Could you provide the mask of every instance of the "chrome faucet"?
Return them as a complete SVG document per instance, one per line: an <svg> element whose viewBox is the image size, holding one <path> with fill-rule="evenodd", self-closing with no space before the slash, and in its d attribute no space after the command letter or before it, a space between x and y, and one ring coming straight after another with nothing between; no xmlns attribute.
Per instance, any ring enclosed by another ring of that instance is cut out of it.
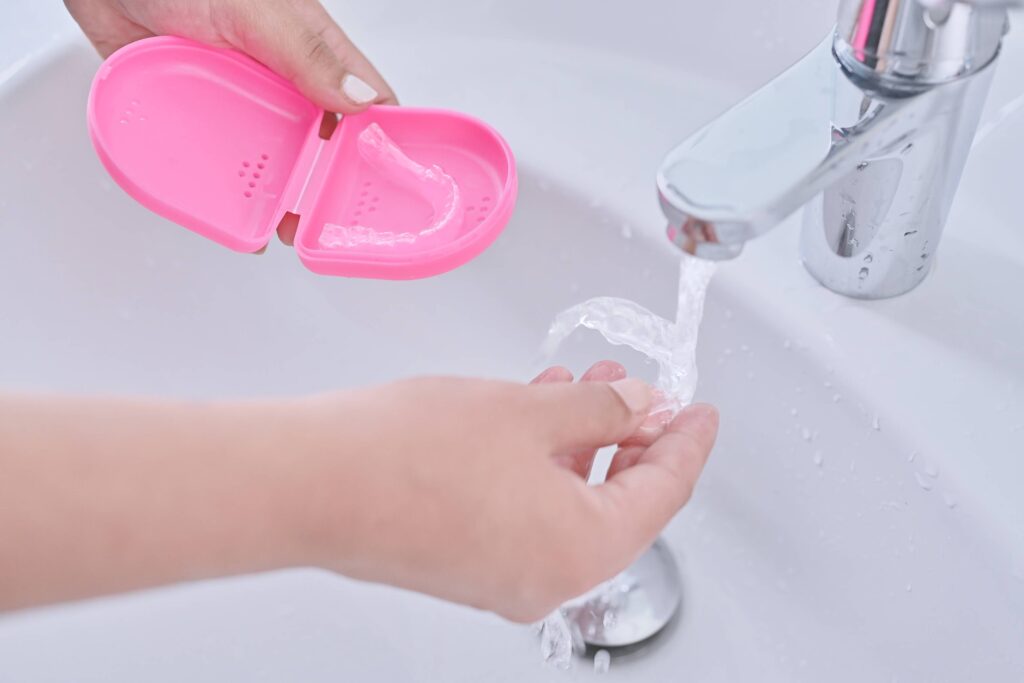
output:
<svg viewBox="0 0 1024 683"><path fill-rule="evenodd" d="M714 260L737 257L746 241L768 231L800 207L805 207L801 241L802 261L814 277L831 290L851 297L874 299L896 296L915 288L927 275L967 158L1008 23L1007 9L1021 0L842 0L835 32L793 67L669 152L657 175L661 206L669 221L669 239L686 252Z"/></svg>

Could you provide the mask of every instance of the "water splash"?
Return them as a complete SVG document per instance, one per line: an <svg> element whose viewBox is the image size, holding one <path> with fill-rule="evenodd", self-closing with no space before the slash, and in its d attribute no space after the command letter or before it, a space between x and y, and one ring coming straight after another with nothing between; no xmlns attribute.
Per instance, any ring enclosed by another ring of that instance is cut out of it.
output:
<svg viewBox="0 0 1024 683"><path fill-rule="evenodd" d="M542 351L550 358L565 340L580 326L597 331L611 344L627 346L645 355L659 365L657 387L666 398L665 404L657 408L677 410L691 402L697 385L696 352L698 330L703 314L706 292L715 268L714 262L684 256L680 266L679 295L675 322L668 321L630 300L612 297L595 297L558 314L551 326Z"/></svg>
<svg viewBox="0 0 1024 683"><path fill-rule="evenodd" d="M574 648L572 632L567 618L560 609L552 613L539 624L540 645L542 658L547 663L561 669L568 669L571 665L571 660Z"/></svg>

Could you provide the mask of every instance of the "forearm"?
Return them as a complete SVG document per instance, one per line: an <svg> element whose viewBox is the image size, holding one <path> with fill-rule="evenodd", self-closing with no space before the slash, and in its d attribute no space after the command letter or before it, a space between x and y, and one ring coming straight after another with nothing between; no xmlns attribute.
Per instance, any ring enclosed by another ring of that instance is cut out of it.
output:
<svg viewBox="0 0 1024 683"><path fill-rule="evenodd" d="M291 413L276 403L199 404L183 402L0 396L0 610L97 595L180 581L267 570L304 563L307 545L302 519L302 474L288 455L302 434Z"/></svg>

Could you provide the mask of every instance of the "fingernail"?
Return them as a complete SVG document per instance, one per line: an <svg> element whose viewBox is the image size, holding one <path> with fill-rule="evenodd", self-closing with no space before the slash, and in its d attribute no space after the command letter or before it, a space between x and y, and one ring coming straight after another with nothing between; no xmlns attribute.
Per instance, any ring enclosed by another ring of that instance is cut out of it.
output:
<svg viewBox="0 0 1024 683"><path fill-rule="evenodd" d="M691 419L702 420L714 419L717 420L719 412L717 408L710 404L697 403L689 405L681 411L681 414L686 416Z"/></svg>
<svg viewBox="0 0 1024 683"><path fill-rule="evenodd" d="M672 420L674 416L670 410L660 410L662 411L650 413L641 425L642 429L652 429L663 430Z"/></svg>
<svg viewBox="0 0 1024 683"><path fill-rule="evenodd" d="M643 413L649 408L652 398L652 394L651 389L648 384L640 380L632 378L628 378L611 383L610 386L620 397L632 413Z"/></svg>
<svg viewBox="0 0 1024 683"><path fill-rule="evenodd" d="M365 81L353 74L347 74L342 81L342 89L345 95L351 100L357 104L366 104L376 100L379 95L377 91Z"/></svg>

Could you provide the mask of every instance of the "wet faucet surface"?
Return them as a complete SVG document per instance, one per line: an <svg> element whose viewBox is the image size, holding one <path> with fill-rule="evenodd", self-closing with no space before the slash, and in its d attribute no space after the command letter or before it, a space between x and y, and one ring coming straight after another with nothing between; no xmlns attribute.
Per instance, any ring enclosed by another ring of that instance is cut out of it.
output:
<svg viewBox="0 0 1024 683"><path fill-rule="evenodd" d="M737 257L746 241L770 230L799 208L804 207L801 249L806 268L827 288L850 297L876 299L900 295L914 288L927 276L976 131L1006 27L1008 2L947 2L943 0L843 0L835 31L801 61L669 152L658 173L659 194L672 242L689 253L716 260Z"/></svg>

